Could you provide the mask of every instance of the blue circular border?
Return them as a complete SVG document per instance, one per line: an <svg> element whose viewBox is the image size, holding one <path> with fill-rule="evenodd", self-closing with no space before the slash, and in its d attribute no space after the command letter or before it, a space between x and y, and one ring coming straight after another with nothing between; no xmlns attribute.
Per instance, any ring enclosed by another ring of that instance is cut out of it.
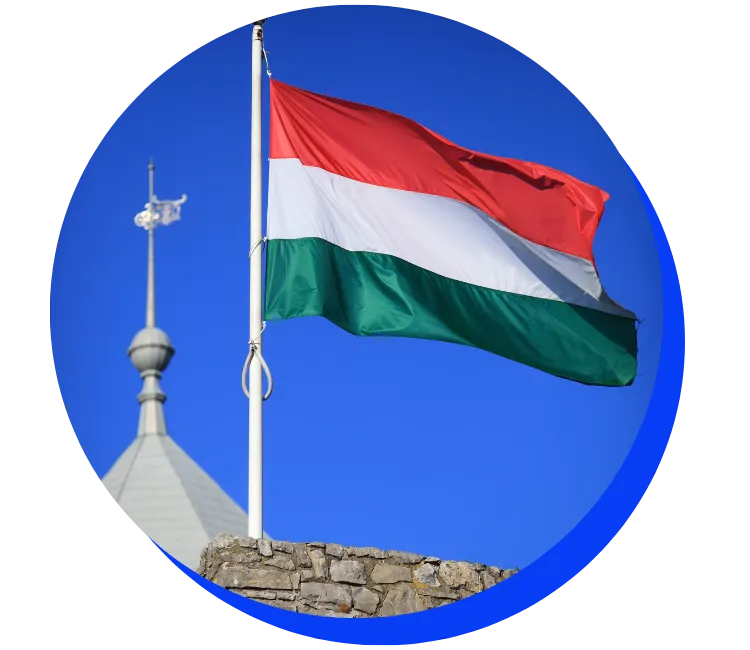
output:
<svg viewBox="0 0 750 650"><path fill-rule="evenodd" d="M512 578L488 590L441 608L391 618L353 619L327 618L281 610L234 594L201 577L164 552L174 563L195 581L217 597L249 615L285 630L320 639L343 643L400 645L433 641L462 635L502 621L540 601L572 578L599 554L629 518L650 484L665 451L677 412L683 377L685 340L683 307L678 277L672 254L664 232L651 203L637 178L633 174L649 216L659 256L662 287L663 326L659 365L650 403L638 435L620 470L596 504L571 532L550 550Z"/></svg>

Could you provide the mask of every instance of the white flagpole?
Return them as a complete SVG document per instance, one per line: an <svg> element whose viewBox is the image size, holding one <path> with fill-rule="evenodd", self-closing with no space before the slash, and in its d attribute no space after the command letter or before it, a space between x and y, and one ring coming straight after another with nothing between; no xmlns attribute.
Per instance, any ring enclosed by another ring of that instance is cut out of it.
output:
<svg viewBox="0 0 750 650"><path fill-rule="evenodd" d="M258 539L263 538L263 481L262 406L263 402L261 354L262 308L261 302L262 280L262 162L261 139L261 97L263 34L261 21L254 22L252 44L252 81L250 205L250 347L255 351L249 370L249 492L248 498L249 520L249 536Z"/></svg>

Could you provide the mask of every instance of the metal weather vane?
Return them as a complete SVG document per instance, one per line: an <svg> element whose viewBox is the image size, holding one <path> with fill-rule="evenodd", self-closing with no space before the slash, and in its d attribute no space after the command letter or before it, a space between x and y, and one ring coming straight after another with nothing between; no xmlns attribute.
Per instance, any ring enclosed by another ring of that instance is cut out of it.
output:
<svg viewBox="0 0 750 650"><path fill-rule="evenodd" d="M155 230L156 226L166 226L181 218L181 207L187 199L187 195L183 194L181 198L176 200L159 200L154 193L154 175L155 167L152 160L148 165L149 181L149 202L145 205L145 209L135 216L134 221L137 226L146 230L148 234L147 298L146 317L146 327L155 328L156 322L155 279L154 246Z"/></svg>
<svg viewBox="0 0 750 650"><path fill-rule="evenodd" d="M183 194L181 198L176 200L160 200L154 195L153 200L145 205L145 209L137 214L134 219L136 225L147 230L153 229L160 225L165 226L181 219L181 207L187 199L187 195Z"/></svg>

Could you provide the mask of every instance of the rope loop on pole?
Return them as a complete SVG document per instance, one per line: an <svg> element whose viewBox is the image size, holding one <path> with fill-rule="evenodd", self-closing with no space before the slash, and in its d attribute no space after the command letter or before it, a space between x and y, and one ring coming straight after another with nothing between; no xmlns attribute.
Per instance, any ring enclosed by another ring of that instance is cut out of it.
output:
<svg viewBox="0 0 750 650"><path fill-rule="evenodd" d="M264 332L266 325L265 320L262 325L261 331L256 338L249 341L250 348L243 367L241 380L243 392L249 400L250 398L250 393L248 379L248 372L253 359L256 355L267 378L268 386L266 393L263 397L264 402L271 396L273 389L273 379L269 368L258 348L256 339Z"/></svg>

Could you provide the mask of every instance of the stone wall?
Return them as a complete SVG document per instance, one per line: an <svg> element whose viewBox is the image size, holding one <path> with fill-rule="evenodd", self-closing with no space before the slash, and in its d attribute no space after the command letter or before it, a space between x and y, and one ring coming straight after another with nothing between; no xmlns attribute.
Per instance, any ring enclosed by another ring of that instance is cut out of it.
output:
<svg viewBox="0 0 750 650"><path fill-rule="evenodd" d="M437 558L397 551L386 551L369 547L346 547L336 544L314 543L293 543L220 535L203 550L198 571L200 575L233 592L269 605L302 613L349 618L391 616L421 611L444 605L487 589L513 575L516 571L460 561L442 561Z"/></svg>

